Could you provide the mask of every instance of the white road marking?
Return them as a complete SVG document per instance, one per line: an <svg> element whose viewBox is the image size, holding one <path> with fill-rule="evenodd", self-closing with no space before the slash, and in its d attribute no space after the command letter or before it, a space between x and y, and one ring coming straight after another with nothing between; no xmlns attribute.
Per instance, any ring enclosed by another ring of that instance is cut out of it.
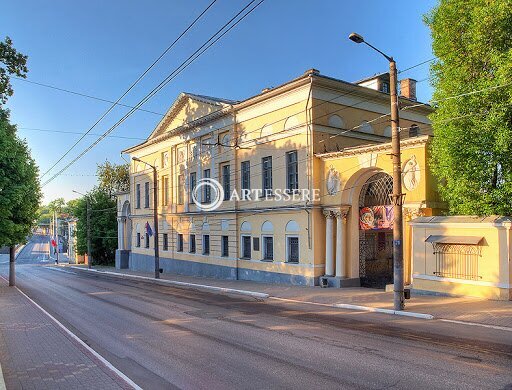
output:
<svg viewBox="0 0 512 390"><path fill-rule="evenodd" d="M500 330L512 332L512 328L510 327L505 327L492 325L477 323L461 321L457 320L443 319L439 319L440 321L452 323L467 325L472 326L476 326L488 328L498 330Z"/></svg>
<svg viewBox="0 0 512 390"><path fill-rule="evenodd" d="M0 390L6 390L6 385L4 379L3 373L2 371L2 367L0 363Z"/></svg>
<svg viewBox="0 0 512 390"><path fill-rule="evenodd" d="M136 390L143 390L135 383L127 376L119 370L114 366L107 360L97 352L84 342L77 336L73 333L54 317L33 300L28 296L21 290L16 286L15 288L27 299L39 309L52 320L73 339L86 349L99 360L109 369L112 371L127 383L131 387ZM4 277L0 275L1 278L7 281ZM4 390L0 385L0 390Z"/></svg>
<svg viewBox="0 0 512 390"><path fill-rule="evenodd" d="M52 271L57 271L70 274L76 275L76 272L74 272L66 270L52 266L48 266L50 267L44 267L45 269L54 270Z"/></svg>

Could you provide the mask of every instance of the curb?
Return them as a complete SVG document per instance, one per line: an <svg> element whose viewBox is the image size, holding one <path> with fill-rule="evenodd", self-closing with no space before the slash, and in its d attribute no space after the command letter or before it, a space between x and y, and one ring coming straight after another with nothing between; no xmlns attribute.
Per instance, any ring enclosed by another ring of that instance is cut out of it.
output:
<svg viewBox="0 0 512 390"><path fill-rule="evenodd" d="M122 279L133 279L151 282L155 284L179 287L187 289L192 289L210 291L220 293L248 296L260 300L265 300L269 298L269 294L258 292L213 286L182 282L163 279L156 279L148 277L136 275L132 275L106 271L101 271L93 269L85 269L80 267L72 266L70 268L84 272L95 273L101 275L105 275Z"/></svg>
<svg viewBox="0 0 512 390"><path fill-rule="evenodd" d="M364 311L388 314L418 318L430 320L434 319L434 316L429 314L419 313L415 312L399 311L388 309L379 308L364 306L348 304L334 304L331 306L338 308L352 310Z"/></svg>

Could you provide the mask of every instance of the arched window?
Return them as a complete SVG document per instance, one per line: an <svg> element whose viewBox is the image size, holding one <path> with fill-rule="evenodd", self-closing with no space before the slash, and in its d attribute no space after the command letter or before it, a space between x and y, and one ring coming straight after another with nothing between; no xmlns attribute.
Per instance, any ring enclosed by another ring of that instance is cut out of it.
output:
<svg viewBox="0 0 512 390"><path fill-rule="evenodd" d="M266 221L262 224L261 231L264 232L270 233L274 231L273 225L270 221Z"/></svg>
<svg viewBox="0 0 512 390"><path fill-rule="evenodd" d="M358 131L368 134L374 134L374 130L370 123L367 121L363 121L358 129L360 130Z"/></svg>
<svg viewBox="0 0 512 390"><path fill-rule="evenodd" d="M299 121L296 116L290 116L286 121L284 125L284 130L287 130L292 129L299 126Z"/></svg>
<svg viewBox="0 0 512 390"><path fill-rule="evenodd" d="M413 124L409 129L409 137L418 137L419 135L419 127L415 124Z"/></svg>
<svg viewBox="0 0 512 390"><path fill-rule="evenodd" d="M344 128L344 122L342 118L340 116L336 115L331 115L329 118L328 122L329 126L337 128Z"/></svg>
<svg viewBox="0 0 512 390"><path fill-rule="evenodd" d="M287 224L285 229L287 233L294 232L299 232L299 226L297 222L293 220L290 220Z"/></svg>
<svg viewBox="0 0 512 390"><path fill-rule="evenodd" d="M260 133L260 138L265 138L271 135L272 135L273 131L272 125L270 124L264 125Z"/></svg>
<svg viewBox="0 0 512 390"><path fill-rule="evenodd" d="M240 231L241 230L243 232L250 232L252 231L252 227L250 223L246 221L244 221L241 225Z"/></svg>

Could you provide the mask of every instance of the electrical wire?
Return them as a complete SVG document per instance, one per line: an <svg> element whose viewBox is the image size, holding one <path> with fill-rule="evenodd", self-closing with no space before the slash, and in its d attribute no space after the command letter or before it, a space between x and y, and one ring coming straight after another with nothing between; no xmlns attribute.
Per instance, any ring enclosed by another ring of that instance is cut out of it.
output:
<svg viewBox="0 0 512 390"><path fill-rule="evenodd" d="M235 22L232 24L230 23L234 20L257 0L252 0L236 15L211 37L185 61L168 76L133 108L93 143L63 168L44 183L42 184L43 188L71 166L99 143L116 128L128 118L136 109L144 104L164 87L169 82L179 74L201 55L232 29L237 25L266 0L261 0L253 7ZM222 32L225 28L226 30Z"/></svg>
<svg viewBox="0 0 512 390"><path fill-rule="evenodd" d="M47 174L61 161L77 146L79 142L103 120L116 106L147 74L175 45L201 18L214 4L218 0L213 0L194 20L151 64L123 93L100 117L69 149L53 164L51 168L41 175L41 179ZM140 107L134 108L130 110L136 110Z"/></svg>

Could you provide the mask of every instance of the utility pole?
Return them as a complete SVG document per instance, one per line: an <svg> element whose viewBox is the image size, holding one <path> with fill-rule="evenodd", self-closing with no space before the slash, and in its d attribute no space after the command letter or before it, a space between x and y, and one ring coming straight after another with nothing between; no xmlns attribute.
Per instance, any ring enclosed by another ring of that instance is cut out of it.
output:
<svg viewBox="0 0 512 390"><path fill-rule="evenodd" d="M397 72L396 63L392 57L387 55L372 45L365 41L361 35L355 33L351 33L348 38L356 43L364 43L368 46L382 55L389 61L391 118L392 138L393 191L392 198L394 214L393 223L393 256L394 298L394 310L400 311L405 309L404 296L404 275L403 252L403 220L402 218L403 204L401 162L401 153L399 125L399 115L397 85Z"/></svg>
<svg viewBox="0 0 512 390"><path fill-rule="evenodd" d="M89 198L90 197L86 196L86 202L87 222L87 243L88 263L88 268L91 269L93 260L92 256L91 243L91 224L90 222L91 210Z"/></svg>
<svg viewBox="0 0 512 390"><path fill-rule="evenodd" d="M54 237L56 245L56 252L55 250L56 258L56 264L59 264L59 249L58 230L58 223L56 210L54 210Z"/></svg>
<svg viewBox="0 0 512 390"><path fill-rule="evenodd" d="M159 252L159 242L158 235L159 237L158 224L158 188L157 179L158 179L156 167L136 157L132 157L132 160L140 162L152 168L153 172L153 183L154 181L153 190L153 205L154 233L154 247L155 269L155 279L160 279Z"/></svg>

